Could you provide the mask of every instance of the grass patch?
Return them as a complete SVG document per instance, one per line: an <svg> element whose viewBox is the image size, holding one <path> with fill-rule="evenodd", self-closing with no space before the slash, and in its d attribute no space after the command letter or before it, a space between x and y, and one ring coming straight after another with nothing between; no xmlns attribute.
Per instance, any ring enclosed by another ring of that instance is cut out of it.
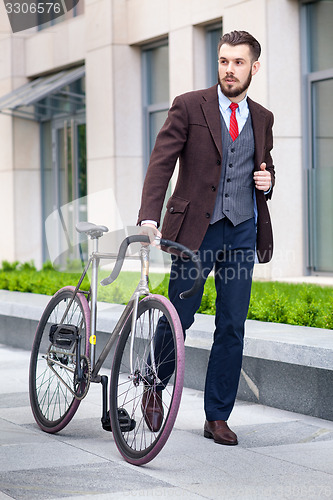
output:
<svg viewBox="0 0 333 500"><path fill-rule="evenodd" d="M275 282L260 282L253 282L248 318L255 320L305 326L309 326L328 329L333 329L333 288L304 284L291 284ZM45 264L41 270L37 270L32 262L21 264L17 262L11 263L4 261L0 270L0 289L15 291L52 295L60 288L67 285L76 285L81 273L74 270L70 272L58 272L49 263ZM140 272L122 272L116 282L106 287L98 286L98 300L107 302L124 304L128 302L140 278ZM199 312L205 314L215 314L215 302L216 296L214 280L211 276L206 283L201 305ZM151 292L167 296L169 275L151 274ZM88 291L90 284L89 280L86 276L81 288ZM109 274L102 271L99 276L100 280Z"/></svg>
<svg viewBox="0 0 333 500"><path fill-rule="evenodd" d="M316 285L302 284L293 284L274 282L253 282L248 318L256 320L291 324L296 325L316 327L320 328L333 329L333 288Z"/></svg>

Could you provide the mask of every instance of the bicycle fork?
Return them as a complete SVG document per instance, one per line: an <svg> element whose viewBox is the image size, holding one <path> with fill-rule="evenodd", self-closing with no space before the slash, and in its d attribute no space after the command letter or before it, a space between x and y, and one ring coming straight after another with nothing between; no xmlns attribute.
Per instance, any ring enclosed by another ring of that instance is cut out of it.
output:
<svg viewBox="0 0 333 500"><path fill-rule="evenodd" d="M150 344L150 369L148 373L135 373L134 346L136 335L139 301L140 297L149 295L149 285L148 281L149 269L149 246L142 246L140 250L141 270L141 276L140 281L130 301L117 325L122 325L126 317L130 310L132 315L131 322L130 345L129 359L130 363L130 373L129 377L133 382L134 385L139 385L140 380L149 385L153 385L154 381L158 381L155 359L153 340L154 332L151 327L151 321L149 316L149 327L148 340ZM107 396L108 390L108 377L104 375L93 377L93 381L99 381L102 386L102 400L103 404L102 411L102 425L105 430L111 431L110 415L108 409L108 400ZM99 371L100 358L103 358L103 351L95 366L93 356L90 357L94 365L93 374ZM92 332L95 331L95 317L92 316L91 326ZM126 423L125 428L132 428L132 422ZM94 310L96 304L92 304L90 309ZM95 281L92 276L92 286L94 286ZM117 412L125 412L120 408ZM103 350L108 351L108 345ZM119 334L121 329L116 328ZM125 420L130 417L125 416ZM96 294L91 295L96 296Z"/></svg>
<svg viewBox="0 0 333 500"><path fill-rule="evenodd" d="M148 280L149 272L149 254L150 250L148 246L142 246L140 251L141 267L141 278L138 286L134 294L134 299L132 317L130 348L130 377L132 378L134 385L138 385L140 382L140 378L149 385L152 385L158 379L157 374L153 341L154 332L151 327L151 313L149 310L149 322L148 339L150 347L150 367L149 372L137 374L135 371L133 354L134 350L134 344L136 336L139 300L140 296L145 296L149 295L149 284Z"/></svg>

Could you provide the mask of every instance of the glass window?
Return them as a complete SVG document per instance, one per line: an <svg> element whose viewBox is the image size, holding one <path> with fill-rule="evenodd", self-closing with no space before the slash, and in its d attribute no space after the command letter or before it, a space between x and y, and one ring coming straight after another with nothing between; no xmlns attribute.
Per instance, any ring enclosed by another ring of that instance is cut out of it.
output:
<svg viewBox="0 0 333 500"><path fill-rule="evenodd" d="M333 240L333 146L333 52L331 48L333 41L333 0L322 0L315 2L305 2L303 7L304 13L303 37L306 41L305 48L306 52L305 56L307 77L307 96L308 108L305 115L309 117L307 125L307 133L305 150L308 172L308 206L309 228L309 268L316 273L320 272L329 273L333 272L332 250Z"/></svg>
<svg viewBox="0 0 333 500"><path fill-rule="evenodd" d="M324 70L333 67L333 28L333 0L320 0L322 1L312 2L306 5L307 13L307 19L308 29L307 38L309 45L309 70L312 72Z"/></svg>
<svg viewBox="0 0 333 500"><path fill-rule="evenodd" d="M162 44L148 47L143 50L143 87L144 91L143 100L144 106L145 128L146 132L145 137L145 164L148 165L150 155L155 143L156 137L166 118L169 106L169 53L167 41L164 41Z"/></svg>
<svg viewBox="0 0 333 500"><path fill-rule="evenodd" d="M333 101L331 97L333 94L333 72L332 78L325 80L312 82L312 159L310 184L311 188L311 214L312 222L311 226L312 250L312 266L314 271L333 271L332 253L333 241L333 227L332 223L333 215L333 110Z"/></svg>
<svg viewBox="0 0 333 500"><path fill-rule="evenodd" d="M168 58L169 56L168 45L167 45L145 50L144 52L146 60L147 80L147 100L148 104L155 104L168 101L169 97L169 63Z"/></svg>
<svg viewBox="0 0 333 500"><path fill-rule="evenodd" d="M59 90L56 94L51 95L39 102L36 106L36 112L41 120L41 140L42 150L41 154L42 174L42 204L43 260L51 259L54 264L65 268L68 262L80 258L79 239L78 234L75 230L75 225L78 221L87 219L87 170L86 147L86 131L84 103L85 99L85 79L84 77ZM81 253L86 258L85 249L81 248Z"/></svg>
<svg viewBox="0 0 333 500"><path fill-rule="evenodd" d="M217 47L221 36L222 36L222 22L215 24L211 25L206 28L206 57L207 67L206 71L207 77L207 86L209 87L214 85L217 83L218 63Z"/></svg>
<svg viewBox="0 0 333 500"><path fill-rule="evenodd" d="M144 139L145 143L144 160L144 171L148 167L150 155L155 144L156 138L167 117L169 106L169 55L168 40L164 41L144 48L142 53L143 73L143 97L145 130ZM160 266L165 262L169 262L170 259L162 252L152 252L150 261ZM167 200L171 193L171 188L169 185L166 195ZM162 212L162 219L165 212L165 200Z"/></svg>
<svg viewBox="0 0 333 500"><path fill-rule="evenodd" d="M54 264L63 268L71 261L79 258L79 236L75 229L75 225L78 221L87 220L87 188L86 133L85 117L74 117L68 120L61 119L43 122L41 126L42 142L42 177L43 221L43 254L44 260L51 259Z"/></svg>
<svg viewBox="0 0 333 500"><path fill-rule="evenodd" d="M38 102L35 107L35 118L41 121L48 120L55 116L63 114L65 116L85 112L85 77L83 77L69 84Z"/></svg>

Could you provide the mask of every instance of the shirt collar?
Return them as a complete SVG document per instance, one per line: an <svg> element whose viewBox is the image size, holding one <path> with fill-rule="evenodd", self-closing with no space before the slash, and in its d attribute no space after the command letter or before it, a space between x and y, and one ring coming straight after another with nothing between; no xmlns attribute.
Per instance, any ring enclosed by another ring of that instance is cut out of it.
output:
<svg viewBox="0 0 333 500"><path fill-rule="evenodd" d="M232 101L230 101L228 97L225 96L221 90L220 85L218 85L218 94L219 106L221 110L221 111L225 113L229 107ZM241 116L246 114L248 107L247 98L247 94L244 99L238 103L239 107L239 112Z"/></svg>

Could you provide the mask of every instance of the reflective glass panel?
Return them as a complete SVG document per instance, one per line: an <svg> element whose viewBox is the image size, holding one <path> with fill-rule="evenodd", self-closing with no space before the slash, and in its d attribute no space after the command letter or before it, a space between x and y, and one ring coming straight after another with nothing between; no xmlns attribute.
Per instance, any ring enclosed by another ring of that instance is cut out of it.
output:
<svg viewBox="0 0 333 500"><path fill-rule="evenodd" d="M220 38L222 35L222 22L219 26L211 27L207 28L206 33L206 46L207 68L207 87L213 86L217 83L218 65L218 58L217 49Z"/></svg>
<svg viewBox="0 0 333 500"><path fill-rule="evenodd" d="M333 0L323 0L307 5L308 32L308 36L310 59L310 71L313 72L328 69L333 67Z"/></svg>
<svg viewBox="0 0 333 500"><path fill-rule="evenodd" d="M167 102L169 98L169 75L168 46L166 45L146 50L147 70L147 104L149 105L158 103Z"/></svg>
<svg viewBox="0 0 333 500"><path fill-rule="evenodd" d="M332 97L333 93L333 79L316 82L312 84L312 98L313 112L312 135L313 164L311 181L312 191L312 230L313 266L315 271L333 271L333 195L333 101Z"/></svg>

